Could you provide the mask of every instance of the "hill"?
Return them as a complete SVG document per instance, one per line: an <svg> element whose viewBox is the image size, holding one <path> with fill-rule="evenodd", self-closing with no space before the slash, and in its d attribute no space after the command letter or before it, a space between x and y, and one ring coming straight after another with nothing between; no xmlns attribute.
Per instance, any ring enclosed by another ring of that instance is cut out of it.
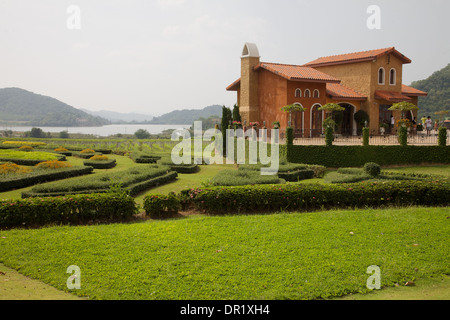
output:
<svg viewBox="0 0 450 320"><path fill-rule="evenodd" d="M222 106L218 105L214 105L199 109L195 109L187 110L189 109L180 110L176 110L158 117L156 117L148 123L153 124L176 124L181 125L185 124L190 125L196 120L203 118L208 118L212 116L221 116L222 112Z"/></svg>
<svg viewBox="0 0 450 320"><path fill-rule="evenodd" d="M434 119L434 112L446 110L450 111L450 64L440 70L435 72L429 77L423 80L413 82L410 86L428 93L427 97L419 97L419 117L431 115Z"/></svg>
<svg viewBox="0 0 450 320"><path fill-rule="evenodd" d="M80 126L100 126L105 124L109 124L109 121L100 117L96 117L88 114L56 99L48 96L41 95L19 88L5 88L0 90L0 124L17 125L46 126L59 126L63 127Z"/></svg>
<svg viewBox="0 0 450 320"><path fill-rule="evenodd" d="M101 117L106 119L112 122L118 124L122 123L139 122L146 122L151 121L154 117L150 115L146 114L136 113L124 113L104 110L98 111L92 111L84 109L79 109L91 115Z"/></svg>

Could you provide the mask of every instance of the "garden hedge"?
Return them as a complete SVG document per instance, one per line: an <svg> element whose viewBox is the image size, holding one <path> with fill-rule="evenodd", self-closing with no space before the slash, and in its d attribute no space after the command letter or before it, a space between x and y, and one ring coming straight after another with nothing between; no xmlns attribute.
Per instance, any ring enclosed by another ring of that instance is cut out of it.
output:
<svg viewBox="0 0 450 320"><path fill-rule="evenodd" d="M92 221L103 221L107 222L120 221L130 218L138 211L137 206L133 198L124 194L107 193L105 194L75 195L67 197L32 198L24 200L0 200L0 229L16 227L31 227L54 223L59 224L75 224L84 223Z"/></svg>
<svg viewBox="0 0 450 320"><path fill-rule="evenodd" d="M93 167L86 166L84 167L73 167L60 170L53 172L47 172L40 174L32 175L34 174L27 174L26 176L13 178L9 179L2 179L0 182L0 192L3 192L15 189L23 188L37 184L51 181L60 180L72 177L89 174L93 171Z"/></svg>
<svg viewBox="0 0 450 320"><path fill-rule="evenodd" d="M290 162L296 163L315 164L333 168L346 167L359 167L368 162L375 162L382 166L387 165L413 164L430 163L440 163L445 164L450 163L450 146L417 146L413 145L403 146L375 146L371 145L367 146L316 146L318 145L309 146L293 145L288 147L284 145L280 145L280 153L286 155L286 159Z"/></svg>
<svg viewBox="0 0 450 320"><path fill-rule="evenodd" d="M90 166L94 168L95 169L107 169L114 168L116 165L116 159L109 159L107 160L84 160L83 162L85 166Z"/></svg>
<svg viewBox="0 0 450 320"><path fill-rule="evenodd" d="M25 159L5 158L0 158L0 161L9 162L10 162L14 163L18 165L29 166L34 166L42 162L47 161L49 160L47 159ZM57 160L60 161L66 161L66 157L64 156L59 156Z"/></svg>
<svg viewBox="0 0 450 320"><path fill-rule="evenodd" d="M225 187L200 188L184 190L179 195L185 209L194 209L210 213L217 213L221 214L232 213L268 212L281 211L296 211L317 210L333 208L378 207L385 205L393 205L406 206L410 205L433 206L446 206L450 204L450 182L446 180L413 181L405 180L398 181L346 183L334 185L324 184L303 184L269 185Z"/></svg>

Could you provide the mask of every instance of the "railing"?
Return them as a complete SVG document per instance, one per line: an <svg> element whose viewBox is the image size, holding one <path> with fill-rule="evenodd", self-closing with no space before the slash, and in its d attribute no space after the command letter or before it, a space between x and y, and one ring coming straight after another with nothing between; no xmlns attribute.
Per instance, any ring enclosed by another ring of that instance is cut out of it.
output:
<svg viewBox="0 0 450 320"><path fill-rule="evenodd" d="M310 130L294 129L294 145L325 145L325 137L322 130ZM438 130L432 130L428 135L426 131L418 131L412 130L408 132L408 145L438 145ZM333 145L362 145L362 133L355 130L352 130L351 134L334 133ZM369 139L369 145L399 145L398 135L394 132L388 132L390 133L378 134L371 133ZM279 132L279 142L284 145L285 142L285 130L281 129ZM267 142L271 142L271 129L267 129ZM447 145L450 145L450 130L447 130ZM264 138L257 129L258 140L263 140Z"/></svg>

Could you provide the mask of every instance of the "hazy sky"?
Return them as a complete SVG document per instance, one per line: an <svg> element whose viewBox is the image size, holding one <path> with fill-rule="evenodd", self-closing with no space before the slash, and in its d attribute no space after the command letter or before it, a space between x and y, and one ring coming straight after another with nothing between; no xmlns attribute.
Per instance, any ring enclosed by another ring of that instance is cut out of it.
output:
<svg viewBox="0 0 450 320"><path fill-rule="evenodd" d="M228 92L224 89L240 76L240 56L245 42L257 43L262 61L295 64L302 64L323 56L395 46L398 50L414 61L404 66L403 83L408 85L413 81L423 79L450 63L450 25L447 20L450 13L450 0L429 0L425 1L397 0L384 1L376 0L314 0L126 0L0 0L0 88L17 87L37 93L54 97L77 108L126 112L141 112L158 115L177 109L198 109L214 104L232 106L236 101L236 92ZM381 29L369 30L366 22L371 15L366 10L371 4L380 7ZM80 15L67 9L73 4L80 9Z"/></svg>

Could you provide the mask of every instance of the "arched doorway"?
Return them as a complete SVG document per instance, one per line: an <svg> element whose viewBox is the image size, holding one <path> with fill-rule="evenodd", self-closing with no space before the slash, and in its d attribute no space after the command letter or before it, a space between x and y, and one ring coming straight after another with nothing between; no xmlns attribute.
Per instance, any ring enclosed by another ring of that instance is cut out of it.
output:
<svg viewBox="0 0 450 320"><path fill-rule="evenodd" d="M304 112L303 112L296 111L292 113L292 123L294 130L294 136L295 138L299 138L303 137L303 131L304 125L303 127L304 119ZM293 104L302 106L301 105L300 103L295 103Z"/></svg>
<svg viewBox="0 0 450 320"><path fill-rule="evenodd" d="M311 130L310 136L312 137L316 137L321 135L323 130L322 126L323 120L323 111L317 109L322 105L318 104L312 105L310 118L311 120L311 124L310 128Z"/></svg>
<svg viewBox="0 0 450 320"><path fill-rule="evenodd" d="M339 103L340 106L345 108L345 109L342 113L342 121L340 126L340 130L339 130L342 135L356 135L356 123L354 120L354 115L356 111L356 107L353 105L349 103Z"/></svg>

